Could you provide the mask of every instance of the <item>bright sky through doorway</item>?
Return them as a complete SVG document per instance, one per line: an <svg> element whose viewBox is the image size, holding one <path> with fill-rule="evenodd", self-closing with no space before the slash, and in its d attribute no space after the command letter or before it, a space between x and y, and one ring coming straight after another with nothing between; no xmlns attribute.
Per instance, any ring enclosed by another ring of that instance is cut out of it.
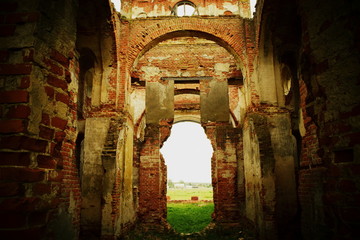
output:
<svg viewBox="0 0 360 240"><path fill-rule="evenodd" d="M253 16L253 14L255 11L255 6L257 2L257 0L250 0L250 6L251 16Z"/></svg>
<svg viewBox="0 0 360 240"><path fill-rule="evenodd" d="M120 12L121 6L121 0L112 0L110 1L114 4L116 11Z"/></svg>
<svg viewBox="0 0 360 240"><path fill-rule="evenodd" d="M191 122L179 122L181 123L174 124L171 130L171 134L161 149L161 152L164 157L168 172L168 178L175 182L182 180L186 182L192 182L211 183L211 159L213 150L209 139L207 138L203 128L199 124Z"/></svg>

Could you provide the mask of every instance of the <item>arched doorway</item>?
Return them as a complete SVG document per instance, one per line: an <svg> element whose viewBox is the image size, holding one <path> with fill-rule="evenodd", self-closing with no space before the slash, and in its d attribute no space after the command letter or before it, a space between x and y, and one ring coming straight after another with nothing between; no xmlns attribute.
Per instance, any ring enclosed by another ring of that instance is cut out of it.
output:
<svg viewBox="0 0 360 240"><path fill-rule="evenodd" d="M214 209L213 218L215 222L227 224L237 222L239 218L238 195L243 191L241 186L238 190L238 171L242 171L236 160L240 157L240 140L239 129L230 124L230 114L233 120L239 119L241 105L229 103L229 98L234 102L239 101L242 82L242 66L238 56L234 56L221 40L208 34L192 31L176 32L172 35L167 35L144 48L132 67L131 76L132 83L131 105L134 109L134 113L138 129L138 135L142 142L139 154L139 222L147 226L166 225L167 202L166 197L166 186L167 170L165 162L160 153L161 147L170 134L170 130L174 122L189 120L201 122L216 154L211 160Z"/></svg>
<svg viewBox="0 0 360 240"><path fill-rule="evenodd" d="M214 210L213 199L213 192L211 182L211 158L213 154L213 150L210 142L200 124L186 121L174 124L172 127L170 136L165 142L161 150L167 169L167 220L174 229L178 232L187 233L198 232L207 226L212 220L211 216Z"/></svg>

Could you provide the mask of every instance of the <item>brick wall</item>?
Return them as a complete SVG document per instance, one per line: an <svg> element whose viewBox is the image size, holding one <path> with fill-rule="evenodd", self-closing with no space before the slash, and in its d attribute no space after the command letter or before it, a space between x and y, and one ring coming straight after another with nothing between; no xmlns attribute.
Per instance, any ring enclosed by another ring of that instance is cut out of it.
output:
<svg viewBox="0 0 360 240"><path fill-rule="evenodd" d="M315 4L311 1L302 1L296 4L280 0L278 1L263 1L257 6L262 13L256 15L255 27L259 44L262 37L266 38L266 32L261 33L260 29L268 28L272 36L266 41L273 42L273 53L278 61L287 65L292 69L294 79L293 94L299 94L298 105L294 109L300 108L300 113L294 112L293 116L300 119L294 121L293 131L298 131L299 169L297 173L298 179L299 218L301 222L302 235L304 239L316 239L330 238L353 239L359 236L357 229L359 225L359 205L357 199L359 190L358 159L359 131L356 123L358 118L359 91L358 46L358 27L359 17L353 12L358 10L359 6L353 2L337 2L319 1ZM270 23L265 15L270 12L274 13ZM281 7L282 11L276 11Z"/></svg>
<svg viewBox="0 0 360 240"><path fill-rule="evenodd" d="M360 189L358 156L359 136L358 127L356 123L359 115L359 81L358 56L359 50L357 42L359 29L355 27L359 21L359 17L352 14L354 9L359 9L359 6L334 1L330 5L323 1L318 2L319 6L327 6L319 18L314 17L317 11L307 0L299 5L299 11L302 17L302 25L303 29L301 55L302 59L301 72L302 82L300 82L301 103L306 133L303 137L302 145L299 195L300 202L303 208L302 217L303 235L307 237L317 235L321 236L348 239L359 237L358 231L360 206L357 198ZM315 208L315 213L309 210ZM322 231L318 231L320 227Z"/></svg>
<svg viewBox="0 0 360 240"><path fill-rule="evenodd" d="M78 171L73 153L75 146L76 132L74 120L74 112L76 108L68 90L68 84L72 81L70 72L76 72L72 65L74 61L73 44L59 39L57 44L52 44L46 39L55 32L49 32L38 39L34 32L43 33L44 14L36 6L15 1L1 2L1 24L0 28L1 54L0 72L1 78L1 118L0 139L1 159L1 197L0 201L2 216L7 216L1 223L1 235L7 238L19 238L25 236L32 238L40 238L46 235L49 238L56 236L57 221L62 218L66 231L66 236L75 237L79 223L80 194L79 190ZM57 33L61 32L68 26L64 25L56 29ZM53 10L54 5L49 5L48 11ZM69 10L73 9L73 5L67 5Z"/></svg>
<svg viewBox="0 0 360 240"><path fill-rule="evenodd" d="M139 208L138 217L142 225L147 229L158 230L167 226L166 221L166 197L167 175L166 167L163 159L160 153L160 146L170 133L169 128L170 125L165 121L164 121L158 125L153 124L151 125L148 124L145 130L145 135L140 154L139 177Z"/></svg>
<svg viewBox="0 0 360 240"><path fill-rule="evenodd" d="M174 9L175 5L181 1L173 0L165 0L156 2L156 4L152 4L147 0L143 1L122 1L122 9L121 13L125 16L129 18L135 18L158 17L168 16L172 15L175 16L176 8ZM194 15L207 16L235 15L239 15L243 17L250 17L250 3L248 0L238 1L234 0L230 0L225 3L221 1L212 1L194 0L190 1L195 5L195 11Z"/></svg>
<svg viewBox="0 0 360 240"><path fill-rule="evenodd" d="M214 210L213 218L216 223L225 227L237 226L242 218L243 214L240 210L240 203L239 198L241 194L238 190L238 178L242 178L242 173L238 172L237 151L240 145L240 133L239 129L234 128L226 124L220 123L216 124L205 124L205 131L212 144L214 151L211 162L212 174L212 182L214 194L213 197L215 209Z"/></svg>

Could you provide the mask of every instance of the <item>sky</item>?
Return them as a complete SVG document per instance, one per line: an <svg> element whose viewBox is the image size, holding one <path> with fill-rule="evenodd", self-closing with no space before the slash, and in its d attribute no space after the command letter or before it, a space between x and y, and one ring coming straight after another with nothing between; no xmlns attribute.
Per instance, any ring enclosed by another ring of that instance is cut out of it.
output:
<svg viewBox="0 0 360 240"><path fill-rule="evenodd" d="M114 4L115 5L115 9L119 12L121 7L121 0L111 0ZM255 10L255 5L257 0L250 0L251 12L252 14Z"/></svg>
<svg viewBox="0 0 360 240"><path fill-rule="evenodd" d="M211 183L211 159L213 150L210 142L200 124L191 122L181 122L173 125L171 130L171 134L161 149L161 152L164 157L168 173L168 178L175 182L181 181L190 182Z"/></svg>

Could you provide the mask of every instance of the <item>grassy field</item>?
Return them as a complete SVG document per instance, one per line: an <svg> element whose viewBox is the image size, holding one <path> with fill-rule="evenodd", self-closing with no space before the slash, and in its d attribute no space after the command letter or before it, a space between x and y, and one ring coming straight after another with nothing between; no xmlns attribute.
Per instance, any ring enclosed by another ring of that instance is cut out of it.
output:
<svg viewBox="0 0 360 240"><path fill-rule="evenodd" d="M168 215L167 219L170 224L174 230L180 233L191 233L198 232L204 229L211 221L211 215L214 209L214 203L204 203L198 202L200 203L168 203L167 205Z"/></svg>
<svg viewBox="0 0 360 240"><path fill-rule="evenodd" d="M175 189L169 188L171 189L167 189L167 196L170 196L170 200L190 200L192 196L198 196L199 198L199 200L213 200L213 192L212 188L203 188L183 189Z"/></svg>

